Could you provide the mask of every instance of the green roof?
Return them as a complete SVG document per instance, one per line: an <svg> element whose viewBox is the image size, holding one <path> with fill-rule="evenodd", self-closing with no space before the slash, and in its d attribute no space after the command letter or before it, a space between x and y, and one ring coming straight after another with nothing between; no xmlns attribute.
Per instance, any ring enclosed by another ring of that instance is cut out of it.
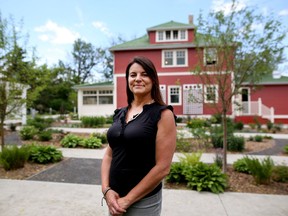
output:
<svg viewBox="0 0 288 216"><path fill-rule="evenodd" d="M192 24L187 24L171 21L166 23L165 23L152 27L148 28L147 31L151 31L164 30L183 29L193 29L196 27Z"/></svg>
<svg viewBox="0 0 288 216"><path fill-rule="evenodd" d="M82 89L94 87L111 87L113 86L113 82L111 81L109 81L107 82L92 83L77 85L73 86L74 89Z"/></svg>
<svg viewBox="0 0 288 216"><path fill-rule="evenodd" d="M288 77L284 76L281 76L281 75L278 77L274 76L271 74L264 76L260 82L258 83L261 84L266 84L266 85L268 84L275 85L288 84Z"/></svg>
<svg viewBox="0 0 288 216"><path fill-rule="evenodd" d="M123 44L116 45L110 48L110 51L132 50L141 50L150 49L148 50L155 49L167 49L180 48L195 47L195 44L190 42L184 43L172 43L150 44L148 34L145 34L145 35L139 38L129 41L122 43ZM193 29L195 28L193 24L187 24L171 21L170 22L164 23L147 29L148 32L151 31L175 29Z"/></svg>

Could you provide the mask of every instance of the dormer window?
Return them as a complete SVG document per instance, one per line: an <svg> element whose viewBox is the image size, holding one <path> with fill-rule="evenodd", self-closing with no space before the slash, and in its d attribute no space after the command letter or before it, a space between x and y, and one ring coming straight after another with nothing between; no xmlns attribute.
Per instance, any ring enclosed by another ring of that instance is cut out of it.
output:
<svg viewBox="0 0 288 216"><path fill-rule="evenodd" d="M187 41L188 36L187 35L187 30L168 30L164 31L157 31L156 36L156 42L160 42L175 41Z"/></svg>

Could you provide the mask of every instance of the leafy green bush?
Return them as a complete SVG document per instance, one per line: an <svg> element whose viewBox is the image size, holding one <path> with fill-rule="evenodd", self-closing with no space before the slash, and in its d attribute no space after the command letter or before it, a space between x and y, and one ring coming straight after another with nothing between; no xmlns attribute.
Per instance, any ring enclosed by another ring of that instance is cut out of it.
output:
<svg viewBox="0 0 288 216"><path fill-rule="evenodd" d="M254 138L255 141L258 142L262 142L263 141L263 137L260 135L256 135Z"/></svg>
<svg viewBox="0 0 288 216"><path fill-rule="evenodd" d="M80 118L82 126L86 128L88 127L92 128L103 127L106 122L106 118L102 116L84 116Z"/></svg>
<svg viewBox="0 0 288 216"><path fill-rule="evenodd" d="M182 183L186 183L185 177L183 173L183 171L185 167L182 163L178 162L175 162L171 164L171 166L170 171L168 176L167 174L166 181L170 183L175 183L177 184Z"/></svg>
<svg viewBox="0 0 288 216"><path fill-rule="evenodd" d="M181 136L177 136L176 143L176 150L179 152L188 152L190 150L191 144L189 141L182 136L180 135Z"/></svg>
<svg viewBox="0 0 288 216"><path fill-rule="evenodd" d="M220 193L224 192L227 186L227 175L223 173L222 172L220 168L213 164L206 164L202 162L199 162L195 164L191 166L190 166L183 171L186 179L188 188L195 189L198 191L210 191L214 193Z"/></svg>
<svg viewBox="0 0 288 216"><path fill-rule="evenodd" d="M169 174L166 178L167 181L169 182L178 184L179 183L187 183L187 181L185 179L184 171L186 168L199 162L201 158L202 154L203 153L197 152L193 152L195 153L184 153L182 157L179 157L179 162L172 163Z"/></svg>
<svg viewBox="0 0 288 216"><path fill-rule="evenodd" d="M288 167L283 165L278 165L273 168L272 175L272 179L277 182L288 182Z"/></svg>
<svg viewBox="0 0 288 216"><path fill-rule="evenodd" d="M257 158L250 158L246 156L244 159L247 165L248 169L252 175L257 185L258 184L269 184L271 180L272 172L274 165L274 164L273 160L269 157L264 158L263 161L261 161Z"/></svg>
<svg viewBox="0 0 288 216"><path fill-rule="evenodd" d="M196 118L195 118L191 119L191 120L187 122L187 127L193 129L197 128L201 128L205 126L205 121L207 120Z"/></svg>
<svg viewBox="0 0 288 216"><path fill-rule="evenodd" d="M269 131L273 128L274 124L270 121L269 120L266 124L267 128Z"/></svg>
<svg viewBox="0 0 288 216"><path fill-rule="evenodd" d="M238 151L240 152L244 150L245 144L245 139L242 137L235 136L231 135L230 134L227 138L227 149L230 151ZM211 136L211 141L213 145L214 148L223 148L223 135L221 134L215 134Z"/></svg>
<svg viewBox="0 0 288 216"><path fill-rule="evenodd" d="M243 158L236 160L233 164L233 169L238 172L245 173L249 174L250 172L248 168L248 166L246 162L245 158Z"/></svg>
<svg viewBox="0 0 288 216"><path fill-rule="evenodd" d="M52 138L52 131L48 130L43 130L45 131L41 131L38 133L38 137L40 141L50 141Z"/></svg>
<svg viewBox="0 0 288 216"><path fill-rule="evenodd" d="M82 140L82 138L76 135L72 134L69 134L65 136L60 142L61 146L63 147L70 148L74 148L78 146Z"/></svg>
<svg viewBox="0 0 288 216"><path fill-rule="evenodd" d="M229 151L233 151L242 152L244 149L245 145L245 141L244 137L233 136L229 136L227 140L228 148Z"/></svg>
<svg viewBox="0 0 288 216"><path fill-rule="evenodd" d="M47 146L33 145L35 146L31 146L29 152L29 161L31 161L35 163L45 164L50 163L54 163L62 160L63 156L61 151L56 149L54 146Z"/></svg>
<svg viewBox="0 0 288 216"><path fill-rule="evenodd" d="M243 130L244 126L245 125L241 122L235 122L234 124L234 128L237 130Z"/></svg>
<svg viewBox="0 0 288 216"><path fill-rule="evenodd" d="M284 147L284 153L288 154L288 145L287 145L285 146Z"/></svg>
<svg viewBox="0 0 288 216"><path fill-rule="evenodd" d="M38 132L38 130L33 126L25 126L21 128L20 132L20 136L22 140L29 140L33 139L33 138Z"/></svg>
<svg viewBox="0 0 288 216"><path fill-rule="evenodd" d="M50 127L54 120L52 119L54 118L45 118L37 117L37 116L33 119L28 119L27 121L27 125L29 126L33 126L39 130L40 131L42 131L49 127Z"/></svg>
<svg viewBox="0 0 288 216"><path fill-rule="evenodd" d="M23 168L28 158L28 153L25 148L19 148L15 145L11 146L6 146L0 153L0 163L6 171L11 170L17 169L19 168Z"/></svg>
<svg viewBox="0 0 288 216"><path fill-rule="evenodd" d="M102 145L101 139L92 136L88 138L84 138L80 141L79 145L85 148L92 148L92 149L96 148L100 148Z"/></svg>
<svg viewBox="0 0 288 216"><path fill-rule="evenodd" d="M92 133L92 136L97 138L100 139L102 144L108 143L107 136L107 134L105 133Z"/></svg>

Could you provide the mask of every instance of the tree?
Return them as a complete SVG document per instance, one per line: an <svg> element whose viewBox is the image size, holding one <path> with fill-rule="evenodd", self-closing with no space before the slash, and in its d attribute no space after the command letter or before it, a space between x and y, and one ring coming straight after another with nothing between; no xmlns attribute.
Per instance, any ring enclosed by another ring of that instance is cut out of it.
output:
<svg viewBox="0 0 288 216"><path fill-rule="evenodd" d="M268 17L261 14L257 14L257 10L250 7L246 7L238 9L238 2L233 0L231 5L230 12L226 15L224 11L211 12L205 21L201 13L198 20L196 36L195 37L199 63L195 69L193 69L196 74L200 76L202 83L205 83L207 92L204 91L204 98L214 102L211 104L222 116L223 138L223 171L226 172L227 166L227 115L232 106L233 98L239 94L240 89L244 82L252 84L260 81L264 74L270 74L276 69L277 65L283 61L283 51L285 47L283 43L287 31L280 22L274 19L272 15Z"/></svg>
<svg viewBox="0 0 288 216"><path fill-rule="evenodd" d="M88 79L92 77L93 73L94 70L95 72L95 67L99 62L101 59L103 55L102 50L99 48L96 49L91 43L88 43L80 39L77 39L74 43L73 45L72 58L73 59L71 64L69 64L65 65L66 70L67 68L68 75L73 84L81 84L86 83Z"/></svg>
<svg viewBox="0 0 288 216"><path fill-rule="evenodd" d="M1 144L2 150L5 146L4 139L4 122L7 116L12 114L18 111L27 101L22 97L22 90L27 87L19 82L18 72L25 69L27 64L24 60L26 51L19 46L19 42L20 36L15 26L14 21L11 17L9 20L2 18L1 13L0 14L0 126Z"/></svg>

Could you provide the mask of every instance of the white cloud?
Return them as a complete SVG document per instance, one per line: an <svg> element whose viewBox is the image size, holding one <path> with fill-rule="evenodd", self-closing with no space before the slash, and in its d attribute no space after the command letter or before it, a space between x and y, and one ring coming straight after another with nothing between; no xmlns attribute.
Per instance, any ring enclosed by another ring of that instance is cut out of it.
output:
<svg viewBox="0 0 288 216"><path fill-rule="evenodd" d="M232 1L220 0L212 0L212 8L210 8L214 11L224 11L224 15L225 13L226 15L230 13L231 11ZM236 6L236 11L240 10L246 7L247 6L246 2L248 1L246 0L239 0L238 4Z"/></svg>
<svg viewBox="0 0 288 216"><path fill-rule="evenodd" d="M114 36L113 35L107 27L105 23L99 21L96 21L92 22L92 25L97 29L104 33L106 36L110 37Z"/></svg>
<svg viewBox="0 0 288 216"><path fill-rule="evenodd" d="M36 32L40 32L39 39L43 41L48 42L55 44L73 44L74 41L78 38L80 38L80 34L76 32L72 32L72 31L65 27L60 26L56 23L49 20L50 21L47 21L45 25L38 27L34 28Z"/></svg>
<svg viewBox="0 0 288 216"><path fill-rule="evenodd" d="M279 13L280 16L288 16L288 9L284 9L286 10L281 10Z"/></svg>

